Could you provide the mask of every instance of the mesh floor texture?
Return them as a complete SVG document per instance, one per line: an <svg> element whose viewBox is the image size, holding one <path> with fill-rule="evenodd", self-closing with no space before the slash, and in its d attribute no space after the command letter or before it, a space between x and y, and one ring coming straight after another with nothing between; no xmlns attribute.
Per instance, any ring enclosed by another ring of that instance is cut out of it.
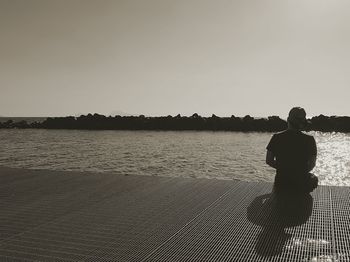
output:
<svg viewBox="0 0 350 262"><path fill-rule="evenodd" d="M278 197L271 192L273 184L227 180L161 177L92 173L67 172L19 169L0 167L0 261L179 261L350 261L350 213L349 188L320 186L311 195L287 197Z"/></svg>

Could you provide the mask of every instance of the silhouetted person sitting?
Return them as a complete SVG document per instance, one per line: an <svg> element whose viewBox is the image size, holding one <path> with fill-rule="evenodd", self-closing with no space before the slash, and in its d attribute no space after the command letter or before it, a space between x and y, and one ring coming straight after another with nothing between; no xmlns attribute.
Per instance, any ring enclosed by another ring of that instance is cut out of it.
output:
<svg viewBox="0 0 350 262"><path fill-rule="evenodd" d="M288 122L288 129L282 132L273 135L267 147L266 162L268 165L276 169L276 174L274 184L274 192L279 193L285 192L288 193L308 193L314 190L318 184L318 178L309 172L314 168L316 162L317 150L315 140L312 136L302 133L301 130L306 124L306 113L304 109L299 107L295 107L290 110L287 122Z"/></svg>

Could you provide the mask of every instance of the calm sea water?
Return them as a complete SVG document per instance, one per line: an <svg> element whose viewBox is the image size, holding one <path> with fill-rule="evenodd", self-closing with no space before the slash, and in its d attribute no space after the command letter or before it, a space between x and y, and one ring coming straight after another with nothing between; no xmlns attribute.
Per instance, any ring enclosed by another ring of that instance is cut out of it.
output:
<svg viewBox="0 0 350 262"><path fill-rule="evenodd" d="M0 154L0 165L14 167L32 168L39 169L111 172L122 174L130 174L160 176L174 176L225 179L237 179L249 181L273 181L274 171L265 164L265 148L272 134L268 133L203 132L188 131L184 132L132 131L87 131L53 130L14 130L0 130L1 149ZM320 178L321 184L328 185L345 185L350 186L350 134L310 132L316 139L319 155L314 173Z"/></svg>

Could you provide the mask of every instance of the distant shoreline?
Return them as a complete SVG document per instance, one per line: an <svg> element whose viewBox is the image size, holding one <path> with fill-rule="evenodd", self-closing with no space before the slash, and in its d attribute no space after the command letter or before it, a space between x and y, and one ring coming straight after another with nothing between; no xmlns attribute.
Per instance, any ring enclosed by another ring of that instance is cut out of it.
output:
<svg viewBox="0 0 350 262"><path fill-rule="evenodd" d="M3 123L10 120L13 120L13 122L27 121L25 122L29 123L38 122L42 122L46 120L49 117L7 117L1 116L0 119L0 123Z"/></svg>
<svg viewBox="0 0 350 262"><path fill-rule="evenodd" d="M15 117L0 118L0 128L15 128L24 129L28 128L45 129L65 129L88 130L167 130L180 131L184 130L211 131L232 131L247 132L251 131L264 132L275 132L287 129L287 122L278 116L270 116L266 118L256 118L249 115L242 117L236 117L233 115L230 117L220 117L213 115L210 117L204 117L194 114L189 117L179 115L175 116L147 117L143 115L137 116L106 116L98 114L89 114L76 117L71 116L63 117L50 117L46 118L40 117L35 118ZM308 120L305 131L340 132L350 132L350 117L346 116L329 116L319 115Z"/></svg>

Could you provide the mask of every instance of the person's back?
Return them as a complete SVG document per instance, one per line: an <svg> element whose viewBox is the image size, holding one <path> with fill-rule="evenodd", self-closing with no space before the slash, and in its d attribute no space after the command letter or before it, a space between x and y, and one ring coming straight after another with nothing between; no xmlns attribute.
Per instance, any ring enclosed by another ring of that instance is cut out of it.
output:
<svg viewBox="0 0 350 262"><path fill-rule="evenodd" d="M291 110L288 120L289 128L281 133L274 134L267 147L267 163L276 169L275 185L274 186L275 190L285 191L287 190L309 192L312 191L317 185L317 177L309 173L315 165L317 150L315 141L312 136L305 134L300 131L301 125L303 122L306 115L304 110L300 108L295 108ZM295 122L296 118L300 122L299 125Z"/></svg>

